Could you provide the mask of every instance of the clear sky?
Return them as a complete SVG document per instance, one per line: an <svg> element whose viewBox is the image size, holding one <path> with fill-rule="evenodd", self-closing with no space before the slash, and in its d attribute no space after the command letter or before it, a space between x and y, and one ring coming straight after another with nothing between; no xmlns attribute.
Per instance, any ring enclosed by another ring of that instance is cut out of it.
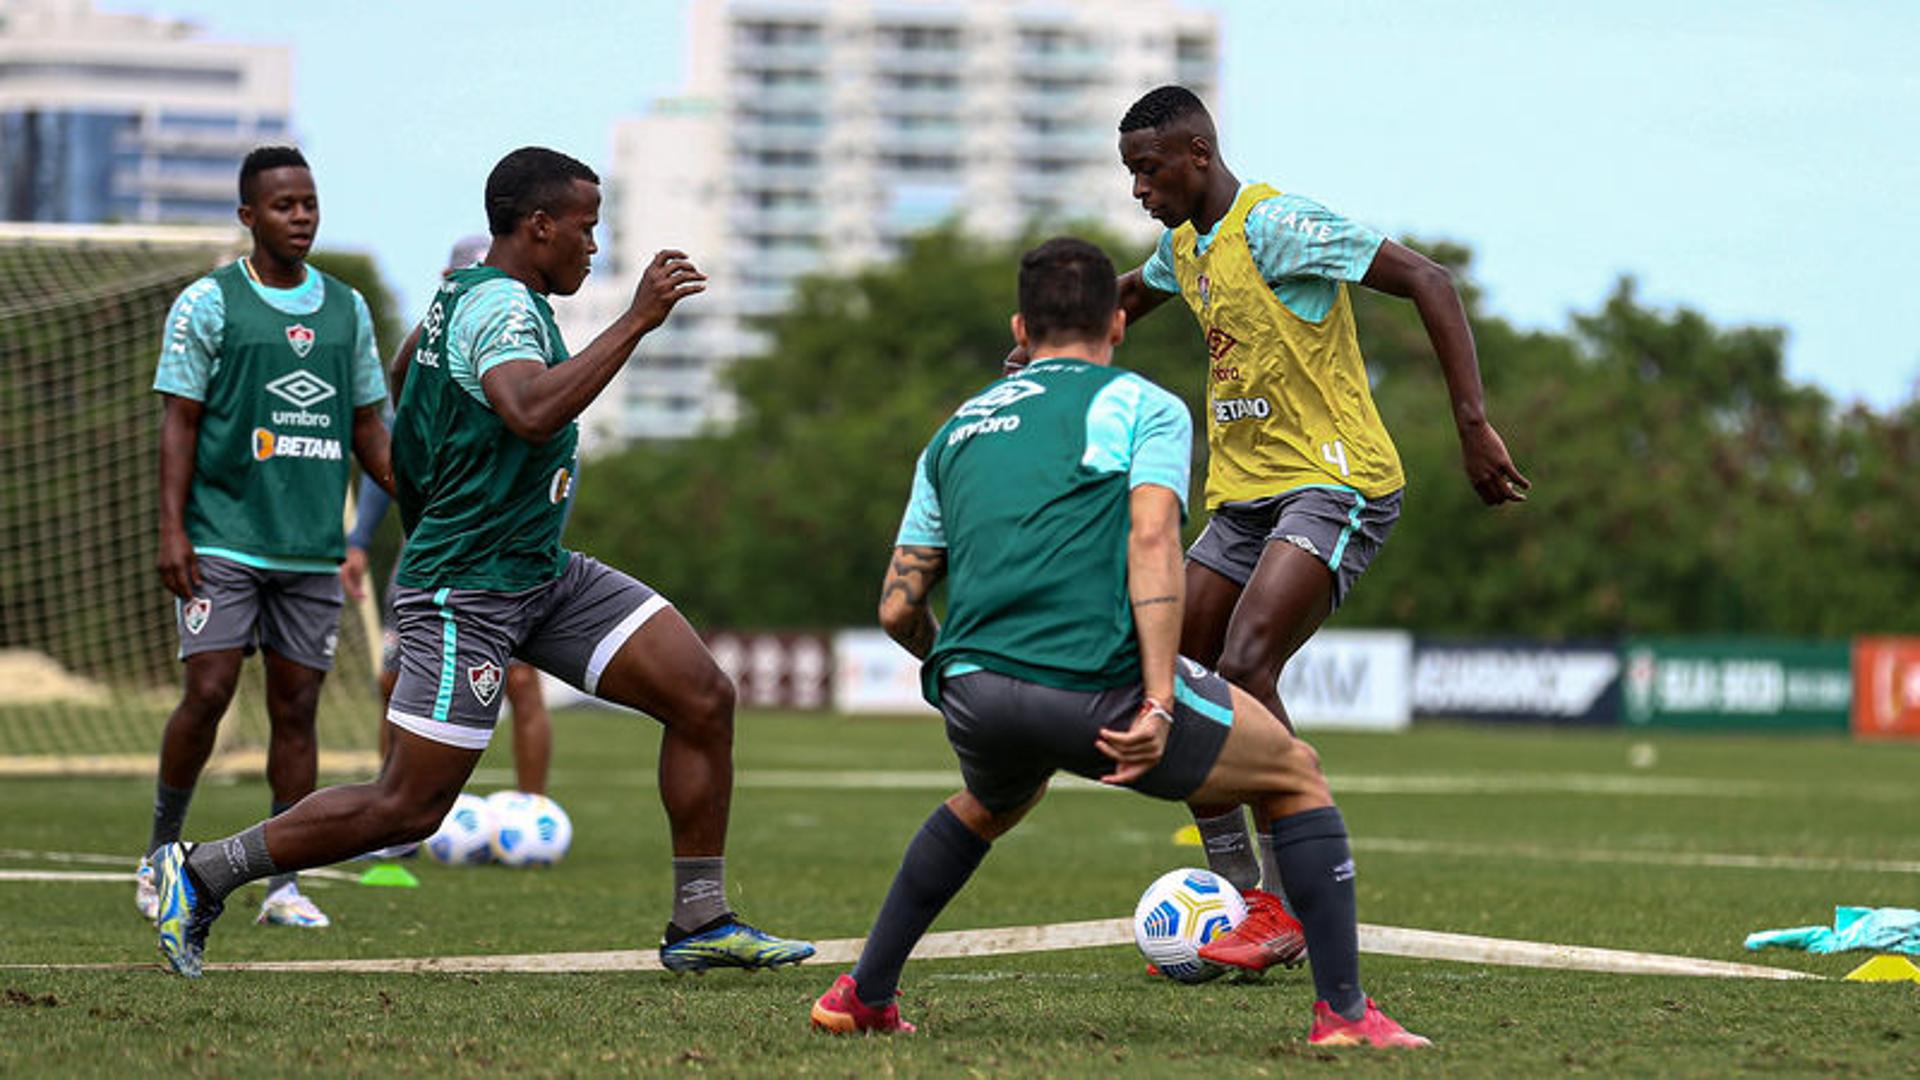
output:
<svg viewBox="0 0 1920 1080"><path fill-rule="evenodd" d="M1643 301L1699 308L1720 324L1763 323L1787 329L1789 373L1845 401L1890 408L1920 391L1920 287L1901 261L1920 241L1920 4L1855 0L1341 0L1220 0L1224 42L1223 153L1238 175L1302 193L1396 235L1468 244L1491 311L1530 327L1563 329L1570 313L1596 309L1622 273L1638 278ZM103 7L193 18L218 37L295 46L295 130L315 166L323 202L322 245L370 250L404 300L420 301L455 236L484 228L479 193L499 154L526 142L552 145L600 165L608 156L612 121L680 88L685 67L683 5L672 0L406 0L343 0L293 5L244 0L96 0Z"/></svg>

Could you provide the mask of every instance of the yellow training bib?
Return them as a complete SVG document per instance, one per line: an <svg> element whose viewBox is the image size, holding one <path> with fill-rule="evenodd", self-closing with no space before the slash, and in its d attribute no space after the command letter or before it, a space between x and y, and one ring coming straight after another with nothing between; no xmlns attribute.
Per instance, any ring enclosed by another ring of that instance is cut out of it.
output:
<svg viewBox="0 0 1920 1080"><path fill-rule="evenodd" d="M1210 460L1205 498L1209 510L1225 503L1255 499L1310 485L1340 485L1374 498L1405 486L1399 456L1372 400L1346 285L1341 282L1332 310L1317 324L1299 317L1277 298L1252 258L1245 230L1247 215L1256 204L1280 193L1266 184L1244 187L1205 252L1198 251L1198 233L1190 221L1173 232L1174 265L1181 292L1204 330L1209 357L1208 429Z"/></svg>

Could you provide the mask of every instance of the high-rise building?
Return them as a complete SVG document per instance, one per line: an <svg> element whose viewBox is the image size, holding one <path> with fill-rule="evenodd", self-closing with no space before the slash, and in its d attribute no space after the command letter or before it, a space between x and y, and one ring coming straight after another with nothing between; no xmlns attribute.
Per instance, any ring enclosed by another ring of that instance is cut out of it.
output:
<svg viewBox="0 0 1920 1080"><path fill-rule="evenodd" d="M686 91L617 126L608 178L609 273L559 309L568 338L579 340L605 326L626 302L651 252L664 246L685 249L711 278L707 293L682 306L586 416L588 444L683 436L733 419L734 403L718 378L729 362L760 345L749 320L782 308L796 276L815 270L841 270L888 257L911 232L950 219L981 235L1008 237L1038 220L1091 220L1146 242L1158 230L1132 200L1117 158L1117 121L1132 100L1153 86L1177 81L1212 100L1219 79L1217 17L1171 0L692 0Z"/></svg>
<svg viewBox="0 0 1920 1080"><path fill-rule="evenodd" d="M291 58L287 47L205 41L189 22L96 11L88 0L0 0L0 220L54 222L230 222L236 201L235 176L246 151L261 143L288 139Z"/></svg>

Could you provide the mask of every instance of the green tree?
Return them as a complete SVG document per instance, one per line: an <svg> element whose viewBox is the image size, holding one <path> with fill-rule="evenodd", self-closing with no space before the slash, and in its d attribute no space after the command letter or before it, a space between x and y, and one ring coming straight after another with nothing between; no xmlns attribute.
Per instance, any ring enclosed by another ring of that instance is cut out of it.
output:
<svg viewBox="0 0 1920 1080"><path fill-rule="evenodd" d="M1719 328L1694 311L1659 312L1638 302L1630 279L1564 333L1524 331L1483 312L1465 248L1441 244L1425 249L1460 276L1478 342L1489 411L1535 489L1528 504L1488 511L1465 481L1444 382L1412 304L1355 289L1360 331L1381 412L1401 451L1409 480L1402 522L1337 621L1436 632L1561 636L1678 632L1813 634L1920 631L1920 540L1912 525L1920 497L1920 401L1887 414L1836 411L1824 394L1785 378L1782 334L1767 328ZM767 322L768 350L734 366L741 418L730 432L677 443L641 445L589 465L571 529L579 545L640 572L705 625L816 627L871 624L877 587L920 447L957 403L995 377L1008 346L1019 244L989 244L944 228L913 240L897 263L801 282L791 309ZM1194 322L1175 303L1131 330L1117 360L1180 394L1198 412L1204 404L1206 355ZM1196 446L1193 533L1203 521L1204 446ZM1115 263L1136 266L1143 252L1120 250Z"/></svg>

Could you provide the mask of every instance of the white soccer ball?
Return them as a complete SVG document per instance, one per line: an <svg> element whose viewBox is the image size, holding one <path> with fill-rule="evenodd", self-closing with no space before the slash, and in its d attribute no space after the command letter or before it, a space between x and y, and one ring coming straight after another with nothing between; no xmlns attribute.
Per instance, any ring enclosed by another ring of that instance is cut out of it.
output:
<svg viewBox="0 0 1920 1080"><path fill-rule="evenodd" d="M1246 917L1245 901L1231 883L1207 870L1187 868L1167 872L1145 890L1136 908L1133 921L1136 942L1142 955L1168 977L1183 983L1203 982L1221 975L1225 968L1198 957L1198 949L1239 924Z"/></svg>
<svg viewBox="0 0 1920 1080"><path fill-rule="evenodd" d="M506 866L545 866L557 863L567 853L572 837L572 824L566 812L555 802L546 796L514 791L502 791L489 796L487 801L495 820L491 849L494 860Z"/></svg>
<svg viewBox="0 0 1920 1080"><path fill-rule="evenodd" d="M429 856L440 863L454 866L484 864L491 859L490 845L495 831L494 815L486 800L477 795L462 793L457 798L438 829L423 845Z"/></svg>

